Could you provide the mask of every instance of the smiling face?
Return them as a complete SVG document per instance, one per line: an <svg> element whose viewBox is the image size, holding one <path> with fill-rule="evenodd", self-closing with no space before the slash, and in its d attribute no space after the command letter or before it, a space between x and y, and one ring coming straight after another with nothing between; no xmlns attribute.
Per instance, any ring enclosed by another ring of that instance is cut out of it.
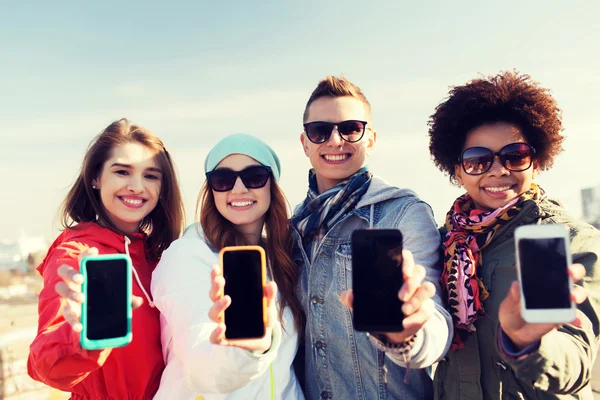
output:
<svg viewBox="0 0 600 400"><path fill-rule="evenodd" d="M364 164L367 156L374 147L376 139L376 133L370 129L371 123L371 118L364 103L356 98L347 96L345 97L322 97L312 102L309 107L305 123L320 121L336 123L349 120L358 120L367 121L367 128L361 140L355 143L349 143L343 140L335 128L329 139L325 142L320 144L313 143L307 138L305 133L301 134L300 139L306 155L310 160L312 167L315 169L319 194L341 182L358 171Z"/></svg>
<svg viewBox="0 0 600 400"><path fill-rule="evenodd" d="M137 232L142 221L156 206L160 195L162 178L161 170L155 157L156 153L147 147L139 143L132 142L120 146L114 147L109 158L105 162L98 177L92 182L99 191L102 204L111 222L121 231L129 233Z"/></svg>
<svg viewBox="0 0 600 400"><path fill-rule="evenodd" d="M250 238L253 242L259 238L263 227L267 212L271 203L271 195L270 190L272 177L270 177L267 183L264 187L255 189L248 189L243 183L240 177L237 177L234 187L230 191L222 192L212 191L216 208L222 216L235 225L236 229ZM215 170L225 168L235 171L240 171L252 166L262 165L249 156L241 154L232 154L220 161Z"/></svg>
<svg viewBox="0 0 600 400"><path fill-rule="evenodd" d="M456 180L464 187L474 202L477 209L491 211L504 206L523 193L530 189L532 183L538 171L536 160L528 170L517 172L508 170L501 163L499 157L496 156L490 169L481 175L467 175L460 164L455 165ZM473 147L485 147L496 153L505 146L512 143L527 143L526 139L518 127L507 123L498 123L479 126L468 133L462 150Z"/></svg>

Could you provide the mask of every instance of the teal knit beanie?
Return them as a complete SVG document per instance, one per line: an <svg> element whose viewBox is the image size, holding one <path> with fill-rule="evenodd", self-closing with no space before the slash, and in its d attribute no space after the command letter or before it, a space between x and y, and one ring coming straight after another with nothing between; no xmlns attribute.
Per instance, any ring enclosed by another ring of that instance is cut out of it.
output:
<svg viewBox="0 0 600 400"><path fill-rule="evenodd" d="M254 159L264 166L269 166L272 170L274 178L278 183L280 176L280 161L274 150L261 140L253 136L246 134L232 134L219 141L211 150L208 154L205 160L204 167L205 173L211 171L226 157L233 154L241 154L246 155Z"/></svg>

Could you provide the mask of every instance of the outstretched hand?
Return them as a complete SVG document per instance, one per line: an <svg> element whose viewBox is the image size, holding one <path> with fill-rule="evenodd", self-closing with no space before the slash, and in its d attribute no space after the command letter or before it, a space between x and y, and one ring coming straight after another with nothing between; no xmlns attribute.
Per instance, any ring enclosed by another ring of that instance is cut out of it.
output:
<svg viewBox="0 0 600 400"><path fill-rule="evenodd" d="M82 331L81 316L81 310L85 297L82 291L82 286L84 279L83 275L69 265L63 264L57 269L57 273L62 280L55 285L55 291L61 298L61 305L60 312L63 316L66 322L72 327L73 331L78 333ZM98 249L94 247L82 251L78 256L79 265L85 257L98 255ZM138 296L132 296L132 303L134 310L143 304L143 299Z"/></svg>
<svg viewBox="0 0 600 400"><path fill-rule="evenodd" d="M435 310L435 306L432 299L435 294L435 286L430 282L424 280L426 276L426 271L423 266L415 263L412 254L409 250L403 250L402 254L403 260L402 265L404 282L398 294L399 299L405 303L401 306L405 317L402 324L404 329L402 332L377 332L385 334L389 342L397 343L401 343L409 339L420 330L433 314ZM353 299L353 294L352 290L347 290L341 293L340 301L349 308L352 309Z"/></svg>
<svg viewBox="0 0 600 400"><path fill-rule="evenodd" d="M272 281L268 283L264 288L264 296L266 297L267 309L267 319L265 333L264 337L257 339L227 340L225 337L226 326L224 322L224 312L231 304L232 300L230 296L224 295L225 280L222 275L220 266L215 265L211 272L211 287L209 292L209 296L213 304L208 313L210 319L218 324L210 336L210 343L225 346L232 346L244 349L250 351L255 351L266 352L271 347L272 333L272 328L277 318L277 313L275 301L278 289L276 283Z"/></svg>
<svg viewBox="0 0 600 400"><path fill-rule="evenodd" d="M513 281L511 286L505 298L500 305L498 317L500 325L505 334L508 336L518 349L521 349L540 340L544 335L562 325L563 324L545 323L529 323L524 320L521 314L521 299L519 285L517 281ZM580 281L585 276L586 271L583 265L579 264L574 264L569 267L569 274L574 282ZM575 285L571 292L571 298L577 304L582 303L587 297L583 288ZM582 322L578 316L570 324L581 328Z"/></svg>

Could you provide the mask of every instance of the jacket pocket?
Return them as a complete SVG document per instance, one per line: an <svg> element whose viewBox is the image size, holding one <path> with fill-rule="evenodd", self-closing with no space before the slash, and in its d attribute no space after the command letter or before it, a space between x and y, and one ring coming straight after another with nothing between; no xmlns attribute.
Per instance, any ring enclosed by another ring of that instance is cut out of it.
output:
<svg viewBox="0 0 600 400"><path fill-rule="evenodd" d="M532 398L526 398L523 391L521 389L518 384L515 376L511 368L502 361L502 360L498 360L496 363L497 375L499 380L499 384L501 396L501 400L535 400Z"/></svg>

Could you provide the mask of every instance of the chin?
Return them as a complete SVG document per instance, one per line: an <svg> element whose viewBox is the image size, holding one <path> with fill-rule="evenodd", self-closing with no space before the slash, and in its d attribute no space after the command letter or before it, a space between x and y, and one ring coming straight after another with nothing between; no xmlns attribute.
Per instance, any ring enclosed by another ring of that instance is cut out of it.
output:
<svg viewBox="0 0 600 400"><path fill-rule="evenodd" d="M332 180L344 180L357 171L345 168L344 170L337 171L333 173L330 173L326 175L323 175L324 178Z"/></svg>
<svg viewBox="0 0 600 400"><path fill-rule="evenodd" d="M507 203L508 205L508 201L504 201L496 204L484 204L479 207L487 211L492 212L498 209L504 207Z"/></svg>
<svg viewBox="0 0 600 400"><path fill-rule="evenodd" d="M237 218L226 218L234 225L246 225L255 222L255 220L253 219L249 219L241 218L243 219Z"/></svg>

